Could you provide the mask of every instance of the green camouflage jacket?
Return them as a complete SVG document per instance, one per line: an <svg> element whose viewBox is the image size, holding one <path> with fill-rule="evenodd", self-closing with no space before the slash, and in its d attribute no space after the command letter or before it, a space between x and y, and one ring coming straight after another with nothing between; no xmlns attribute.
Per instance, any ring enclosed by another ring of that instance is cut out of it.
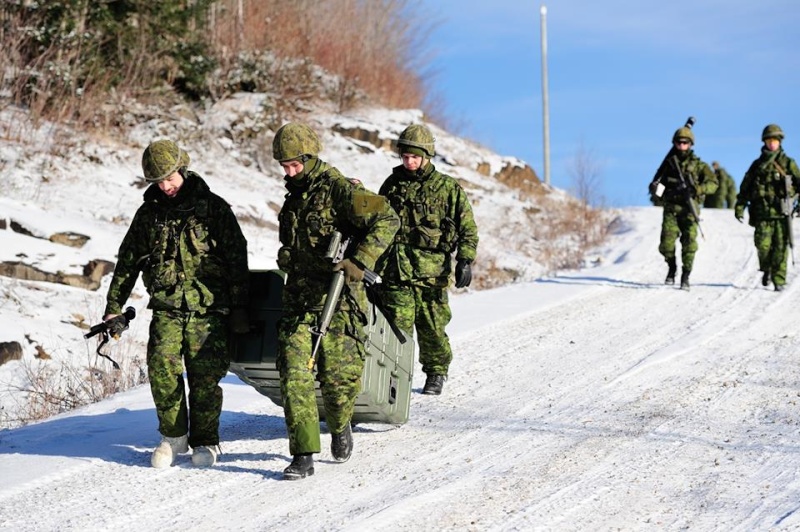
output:
<svg viewBox="0 0 800 532"><path fill-rule="evenodd" d="M139 208L119 249L118 259L108 293L105 314L118 314L130 295L140 272L150 298L149 308L156 310L204 311L210 309L224 310L229 308L246 306L248 301L248 279L247 244L230 206L220 197L212 193L203 179L191 170L175 198L169 198L154 183L144 192L144 204Z"/></svg>
<svg viewBox="0 0 800 532"><path fill-rule="evenodd" d="M685 193L681 186L681 182L678 172L671 162L677 151L673 149L657 170L654 180L650 184L651 201L656 205L663 205L667 209L686 206ZM711 167L701 160L693 151L689 150L684 157L676 156L682 174L688 184L693 184L694 191L690 186L690 194L697 207L702 206L705 195L715 193L718 187L717 178ZM659 198L654 195L655 184L659 181L665 188L663 195Z"/></svg>
<svg viewBox="0 0 800 532"><path fill-rule="evenodd" d="M397 166L378 191L386 197L400 217L401 226L393 244L381 259L379 269L387 284L411 283L416 285L445 287L449 284L452 268L452 254L456 253L456 258L474 262L478 244L478 230L466 192L455 179L436 170L430 162L423 171L413 175L402 166Z"/></svg>
<svg viewBox="0 0 800 532"><path fill-rule="evenodd" d="M787 156L782 147L772 153L762 146L761 156L753 162L747 171L740 186L739 193L737 197L737 206L748 207L750 225L762 220L781 218L786 215L783 211L783 201L787 196L787 184L785 176L789 176L789 184L788 197L792 198L800 187L800 170L795 160Z"/></svg>
<svg viewBox="0 0 800 532"><path fill-rule="evenodd" d="M299 314L321 310L333 275L331 259L325 257L334 230L341 232L344 239L350 238L351 243L344 257L374 271L376 261L391 242L399 226L399 220L385 198L365 189L359 181L346 178L335 168L318 159L315 165L307 174L302 186L298 186L288 179L286 185L288 192L279 215L279 228L281 247L278 253L278 267L288 275L283 293L283 312ZM339 309L345 310L354 309L365 314L367 307L366 293L362 283L347 283L345 287Z"/></svg>
<svg viewBox="0 0 800 532"><path fill-rule="evenodd" d="M719 166L718 170L714 170L719 186L715 192L706 196L704 203L704 207L713 208L733 208L736 200L736 184L732 176L723 168Z"/></svg>

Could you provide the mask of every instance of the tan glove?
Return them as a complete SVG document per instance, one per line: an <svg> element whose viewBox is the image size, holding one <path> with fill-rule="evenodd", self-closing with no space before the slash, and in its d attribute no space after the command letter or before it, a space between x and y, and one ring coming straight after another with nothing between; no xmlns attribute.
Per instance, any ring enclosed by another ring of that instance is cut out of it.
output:
<svg viewBox="0 0 800 532"><path fill-rule="evenodd" d="M345 259L334 266L333 271L338 271L343 270L344 272L346 281L350 283L363 281L364 277L364 270L354 262L349 259Z"/></svg>

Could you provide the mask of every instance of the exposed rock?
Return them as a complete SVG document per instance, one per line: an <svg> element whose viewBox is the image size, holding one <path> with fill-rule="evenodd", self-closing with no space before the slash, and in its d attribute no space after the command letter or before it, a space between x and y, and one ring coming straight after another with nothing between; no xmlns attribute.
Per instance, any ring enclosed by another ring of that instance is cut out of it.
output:
<svg viewBox="0 0 800 532"><path fill-rule="evenodd" d="M52 242L77 248L81 248L90 240L89 236L79 234L70 232L63 232L61 233L56 233L50 236L49 240Z"/></svg>
<svg viewBox="0 0 800 532"><path fill-rule="evenodd" d="M15 360L22 360L22 348L19 342L13 341L11 342L0 342L0 366L8 362Z"/></svg>
<svg viewBox="0 0 800 532"><path fill-rule="evenodd" d="M52 356L47 353L41 345L37 345L35 346L36 354L34 355L37 359L44 360L48 360L52 359Z"/></svg>
<svg viewBox="0 0 800 532"><path fill-rule="evenodd" d="M0 262L0 275L24 280L52 282L94 291L99 288L102 277L107 273L113 271L114 263L100 259L90 261L83 269L83 275L46 272L22 262Z"/></svg>
<svg viewBox="0 0 800 532"><path fill-rule="evenodd" d="M334 131L344 136L352 138L360 141L367 142L380 149L394 150L392 139L382 139L379 135L379 131L372 131L360 128L346 128L336 124L333 128Z"/></svg>
<svg viewBox="0 0 800 532"><path fill-rule="evenodd" d="M520 191L527 195L539 196L545 194L546 190L533 169L528 165L520 166L512 165L509 163L504 166L502 170L495 175L496 179L510 187Z"/></svg>

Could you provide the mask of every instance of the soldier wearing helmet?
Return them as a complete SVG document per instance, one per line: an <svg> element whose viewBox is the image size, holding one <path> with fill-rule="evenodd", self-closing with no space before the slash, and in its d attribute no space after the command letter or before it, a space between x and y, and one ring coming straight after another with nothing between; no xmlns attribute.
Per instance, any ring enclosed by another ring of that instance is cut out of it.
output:
<svg viewBox="0 0 800 532"><path fill-rule="evenodd" d="M676 242L680 238L682 272L680 286L683 290L690 290L689 280L698 246L697 237L699 221L693 213L693 209L699 210L703 202L705 195L714 193L718 187L717 177L707 164L700 159L693 151L695 140L694 131L687 125L676 130L672 137L672 146L664 160L659 167L649 186L651 201L656 205L663 206L662 223L659 250L668 266L665 284L674 285L677 271Z"/></svg>
<svg viewBox="0 0 800 532"><path fill-rule="evenodd" d="M389 201L400 217L401 227L392 245L382 258L379 270L382 276L384 301L399 327L404 330L417 332L420 362L426 379L422 394L441 395L453 355L445 329L452 316L448 301L448 288L453 271L453 255L455 259L455 286L460 289L470 285L472 277L471 264L475 260L478 242L478 231L467 194L456 179L437 170L431 160L435 156L434 139L429 127L413 123L400 134L396 145L403 164L394 168L379 190Z"/></svg>
<svg viewBox="0 0 800 532"><path fill-rule="evenodd" d="M177 454L193 449L192 464L207 468L215 463L219 449L219 423L222 405L222 390L218 383L226 375L231 357L228 347L229 330L238 333L248 332L248 320L245 310L248 299L247 243L228 203L213 193L200 175L189 170L190 156L171 140L157 140L144 149L142 164L145 180L150 184L118 251L118 259L107 295L104 321L119 315L140 274L150 298L148 306L152 311L147 357L148 373L162 439L151 456L151 466L159 468L172 466ZM189 380L188 394L183 379L184 366Z"/></svg>
<svg viewBox="0 0 800 532"><path fill-rule="evenodd" d="M717 178L719 185L716 192L706 196L703 206L709 208L725 208L732 209L735 204L737 191L737 187L734 179L717 161L713 161L711 166Z"/></svg>
<svg viewBox="0 0 800 532"><path fill-rule="evenodd" d="M749 209L749 224L754 228L754 241L757 251L762 286L769 286L771 281L776 291L781 291L785 287L788 253L787 247L794 244L790 241L790 234L796 193L800 188L800 170L796 162L783 151L782 144L784 133L777 124L769 124L763 129L761 139L763 143L760 155L751 165L743 178L736 201L735 216L738 221L743 222L745 208Z"/></svg>
<svg viewBox="0 0 800 532"><path fill-rule="evenodd" d="M322 336L317 363L317 374L331 437L331 452L335 461L344 462L352 455L353 439L350 424L361 383L365 353L364 327L367 323L368 302L362 281L365 268L375 269L375 262L391 242L399 226L399 220L385 198L366 190L359 181L346 178L342 173L319 158L322 147L317 135L308 125L289 122L276 132L272 145L274 158L284 170L287 194L279 216L280 246L277 263L287 276L283 293L282 314L278 327L278 351L277 360L292 462L284 471L284 478L290 480L301 479L314 474L313 454L321 451L319 418L313 372L307 367L314 340L310 330L316 325L326 298L332 271L344 271L346 283L326 335ZM326 255L333 232L337 230L352 241L343 260L333 267Z"/></svg>

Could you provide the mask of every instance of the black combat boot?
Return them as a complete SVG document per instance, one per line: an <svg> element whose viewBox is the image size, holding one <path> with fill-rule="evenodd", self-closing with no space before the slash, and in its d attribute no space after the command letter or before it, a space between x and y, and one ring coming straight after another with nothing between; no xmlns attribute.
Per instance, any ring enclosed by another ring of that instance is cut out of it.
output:
<svg viewBox="0 0 800 532"><path fill-rule="evenodd" d="M338 462L345 462L350 458L353 448L353 441L351 427L349 422L341 434L331 433L331 451L334 459Z"/></svg>
<svg viewBox="0 0 800 532"><path fill-rule="evenodd" d="M289 466L284 469L283 476L284 480L298 480L314 474L313 455L310 453L304 454L294 455L293 460Z"/></svg>
<svg viewBox="0 0 800 532"><path fill-rule="evenodd" d="M771 279L770 278L770 273L768 270L763 272L763 275L761 280L761 284L765 287L769 285Z"/></svg>
<svg viewBox="0 0 800 532"><path fill-rule="evenodd" d="M426 381L422 391L423 394L432 395L439 395L442 393L444 382L446 377L443 375L431 374L427 376Z"/></svg>
<svg viewBox="0 0 800 532"><path fill-rule="evenodd" d="M672 258L668 259L667 258L668 270L667 276L665 280L665 284L670 285L674 285L675 281L675 277L677 268L676 260L673 256Z"/></svg>
<svg viewBox="0 0 800 532"><path fill-rule="evenodd" d="M776 284L774 286L775 291L780 292L784 290L785 286L786 285Z"/></svg>
<svg viewBox="0 0 800 532"><path fill-rule="evenodd" d="M690 271L683 269L682 272L680 288L683 290L689 291L690 289L690 285L689 281Z"/></svg>

